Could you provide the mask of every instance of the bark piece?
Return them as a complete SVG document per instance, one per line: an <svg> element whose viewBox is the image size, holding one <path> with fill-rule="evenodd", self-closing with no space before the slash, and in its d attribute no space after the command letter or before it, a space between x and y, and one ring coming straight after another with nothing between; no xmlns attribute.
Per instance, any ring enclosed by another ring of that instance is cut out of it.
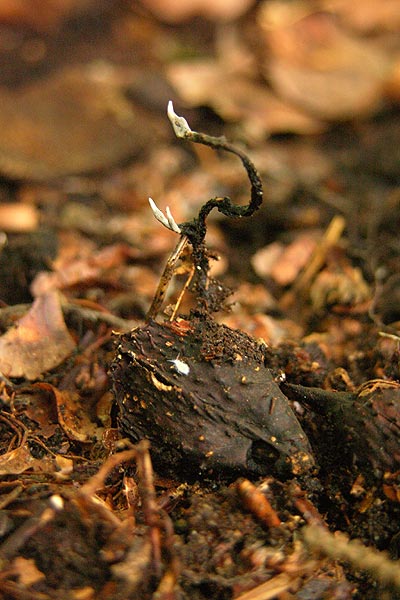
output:
<svg viewBox="0 0 400 600"><path fill-rule="evenodd" d="M280 390L270 371L265 365L262 350L254 340L245 334L210 321L178 321L163 325L152 322L120 337L115 360L111 368L116 399L120 410L119 423L124 433L135 440L148 437L152 444L152 454L157 466L176 472L177 467L197 475L200 470L216 474L229 471L240 472L301 474L309 470L314 464L309 443L286 398Z"/></svg>

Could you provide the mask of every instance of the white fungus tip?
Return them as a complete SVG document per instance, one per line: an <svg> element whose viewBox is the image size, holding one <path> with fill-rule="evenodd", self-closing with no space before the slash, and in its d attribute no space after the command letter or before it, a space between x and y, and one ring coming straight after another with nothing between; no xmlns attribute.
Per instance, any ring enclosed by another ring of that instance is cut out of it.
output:
<svg viewBox="0 0 400 600"><path fill-rule="evenodd" d="M173 106L173 102L170 100L168 103L167 114L170 121L173 127L175 135L179 138L185 138L188 134L193 133L185 118L180 116L175 113Z"/></svg>
<svg viewBox="0 0 400 600"><path fill-rule="evenodd" d="M171 230L179 234L181 233L181 230L173 217L170 210L169 206L167 206L166 209L166 216Z"/></svg>
<svg viewBox="0 0 400 600"><path fill-rule="evenodd" d="M157 206L153 199L149 196L149 203L152 211L156 219L168 229L176 233L180 234L181 230L172 215L168 206L166 209L166 217L164 214Z"/></svg>
<svg viewBox="0 0 400 600"><path fill-rule="evenodd" d="M166 227L169 229L171 228L167 219L163 213L157 206L153 199L149 196L149 203L152 211L156 219Z"/></svg>

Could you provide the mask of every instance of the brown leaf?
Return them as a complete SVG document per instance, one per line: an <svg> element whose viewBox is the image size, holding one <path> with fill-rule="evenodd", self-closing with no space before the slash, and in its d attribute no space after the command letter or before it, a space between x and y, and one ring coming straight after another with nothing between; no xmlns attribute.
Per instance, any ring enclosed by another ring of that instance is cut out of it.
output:
<svg viewBox="0 0 400 600"><path fill-rule="evenodd" d="M40 429L40 435L46 439L50 438L56 431L58 427L57 420L57 414L52 396L47 392L47 388L43 389L43 384L39 383L33 385L34 388L38 387L39 389L29 396L29 401L24 411L27 417L38 424Z"/></svg>
<svg viewBox="0 0 400 600"><path fill-rule="evenodd" d="M142 0L145 5L159 18L171 23L177 23L188 19L194 16L204 16L210 19L221 20L233 20L243 14L254 2L254 0L184 0Z"/></svg>
<svg viewBox="0 0 400 600"><path fill-rule="evenodd" d="M61 310L60 298L57 292L51 291L37 298L28 313L22 318L0 338L0 372L9 377L24 377L30 380L38 379L44 372L57 366L74 350L75 344L66 327Z"/></svg>
<svg viewBox="0 0 400 600"><path fill-rule="evenodd" d="M77 392L68 390L60 390L51 386L57 405L58 418L59 423L69 438L81 442L89 442L96 438L100 438L103 430L99 428L91 421Z"/></svg>
<svg viewBox="0 0 400 600"><path fill-rule="evenodd" d="M259 250L252 258L252 265L257 274L261 277L270 277L280 285L285 286L293 282L296 278L301 270L307 263L311 256L316 244L315 240L308 235L299 235L293 242L286 247L278 242L275 242Z"/></svg>
<svg viewBox="0 0 400 600"><path fill-rule="evenodd" d="M281 98L319 118L330 119L343 119L370 113L376 108L382 96L384 82L391 70L391 62L387 55L366 40L350 35L336 21L334 16L326 13L312 11L311 7L302 15L299 7L300 3L294 3L283 13L278 2L264 4L260 13L260 23L264 30L267 49L265 65L266 74L274 89Z"/></svg>
<svg viewBox="0 0 400 600"><path fill-rule="evenodd" d="M169 79L187 105L194 106L205 105L210 107L225 120L235 122L240 121L247 137L257 141L267 135L278 132L311 133L317 133L324 129L323 124L300 109L290 105L278 98L269 91L266 85L259 84L250 77L241 73L228 71L224 62L201 60L173 63L168 70Z"/></svg>
<svg viewBox="0 0 400 600"><path fill-rule="evenodd" d="M124 94L124 76L112 65L89 65L82 67L67 68L44 80L32 83L16 90L0 89L1 114L0 169L9 176L39 180L104 169L138 153L161 132L165 130L164 123L156 124L151 115L127 100Z"/></svg>
<svg viewBox="0 0 400 600"><path fill-rule="evenodd" d="M50 290L63 289L78 285L85 285L100 281L104 284L111 270L111 278L115 276L116 268L122 264L129 255L129 247L123 244L116 244L102 248L97 251L90 249L85 249L85 252L80 252L78 246L75 250L75 255L67 254L55 261L54 264L55 270L51 272L40 272L35 278L31 285L31 291L35 297L45 293Z"/></svg>
<svg viewBox="0 0 400 600"><path fill-rule="evenodd" d="M19 474L31 468L35 461L26 445L23 445L0 456L0 475Z"/></svg>

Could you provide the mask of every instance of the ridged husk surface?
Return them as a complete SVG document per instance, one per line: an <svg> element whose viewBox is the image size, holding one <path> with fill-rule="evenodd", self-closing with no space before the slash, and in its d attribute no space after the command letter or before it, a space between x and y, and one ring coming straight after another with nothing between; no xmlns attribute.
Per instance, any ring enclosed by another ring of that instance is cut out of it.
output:
<svg viewBox="0 0 400 600"><path fill-rule="evenodd" d="M153 458L156 464L171 472L178 466L196 475L200 472L217 475L227 471L250 471L262 474L274 472L293 474L306 473L314 464L310 445L288 401L265 364L262 350L254 340L245 334L210 321L179 321L167 324L150 323L120 336L115 359L111 369L116 400L119 408L119 423L123 433L136 441L146 437L151 441Z"/></svg>

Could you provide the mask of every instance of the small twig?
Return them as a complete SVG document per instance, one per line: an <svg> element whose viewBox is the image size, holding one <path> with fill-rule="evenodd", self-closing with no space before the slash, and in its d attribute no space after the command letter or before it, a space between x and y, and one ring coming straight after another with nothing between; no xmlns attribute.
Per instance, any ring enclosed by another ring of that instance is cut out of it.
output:
<svg viewBox="0 0 400 600"><path fill-rule="evenodd" d="M157 505L153 477L153 471L149 451L150 443L146 440L142 440L137 446L137 463L139 492L141 496L146 525L150 528L150 540L152 548L154 573L157 577L161 576L162 571L161 548L162 544L161 539L161 525L160 512Z"/></svg>
<svg viewBox="0 0 400 600"><path fill-rule="evenodd" d="M192 267L181 291L175 303L175 305L169 318L170 321L174 321L184 296L192 281L195 274L195 268L193 264Z"/></svg>
<svg viewBox="0 0 400 600"><path fill-rule="evenodd" d="M171 279L173 277L177 263L189 240L186 236L182 236L168 260L160 279L154 298L146 316L146 321L148 321L155 318L159 311L163 302L165 295Z"/></svg>
<svg viewBox="0 0 400 600"><path fill-rule="evenodd" d="M309 262L292 287L287 293L283 295L280 301L281 308L288 308L293 304L298 296L309 290L311 282L323 265L330 248L336 244L340 238L346 225L345 219L339 215L335 215L326 230L323 237L313 252Z"/></svg>
<svg viewBox="0 0 400 600"><path fill-rule="evenodd" d="M236 600L270 600L276 598L288 590L294 583L295 579L285 573L282 573L246 592L237 597Z"/></svg>
<svg viewBox="0 0 400 600"><path fill-rule="evenodd" d="M266 497L256 486L246 479L242 479L237 482L236 487L245 508L251 512L261 523L269 528L272 527L278 527L281 525L281 521L278 515Z"/></svg>
<svg viewBox="0 0 400 600"><path fill-rule="evenodd" d="M108 457L106 461L100 468L97 473L90 478L80 489L80 495L91 497L95 495L98 490L102 489L105 480L111 471L123 462L130 462L137 459L137 445L131 449L119 452Z"/></svg>
<svg viewBox="0 0 400 600"><path fill-rule="evenodd" d="M312 550L322 554L334 560L348 562L353 569L362 570L367 572L382 584L391 585L400 590L400 562L390 560L386 554L364 545L358 540L349 540L344 534L340 533L333 534L326 530L318 526L309 525L303 528L302 532L305 544Z"/></svg>
<svg viewBox="0 0 400 600"><path fill-rule="evenodd" d="M24 489L22 484L21 483L17 483L17 484L10 492L1 495L0 508L0 510L4 510L10 504L15 500L16 500L23 490ZM14 485L14 482L10 482L13 483Z"/></svg>

